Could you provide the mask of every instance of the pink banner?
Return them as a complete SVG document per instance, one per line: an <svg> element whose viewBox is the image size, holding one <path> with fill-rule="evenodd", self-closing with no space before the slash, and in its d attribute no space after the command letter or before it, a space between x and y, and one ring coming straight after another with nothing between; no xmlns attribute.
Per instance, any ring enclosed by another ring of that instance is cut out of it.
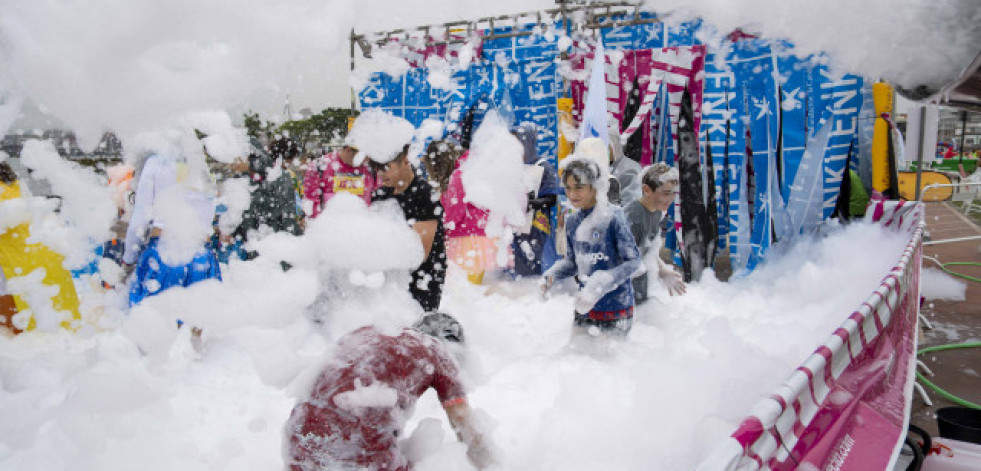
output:
<svg viewBox="0 0 981 471"><path fill-rule="evenodd" d="M883 280L879 288L769 397L759 402L726 443L713 451L712 456L698 467L698 471L762 469L780 470L809 469L828 471L857 471L891 469L905 438L915 375L916 331L919 309L919 277L922 253L923 206L916 202L878 201L869 207L867 217L885 226L909 234L909 242L899 262Z"/></svg>
<svg viewBox="0 0 981 471"><path fill-rule="evenodd" d="M467 32L452 32L445 38L441 39L430 36L426 37L413 37L409 39L392 39L392 42L401 43L404 47L402 53L403 58L414 68L425 68L428 57L437 56L449 61L459 58L461 50L466 46L471 48L468 54L470 62L480 61L483 46L481 38L483 32L477 31L468 37Z"/></svg>
<svg viewBox="0 0 981 471"><path fill-rule="evenodd" d="M651 49L606 51L606 68L608 113L623 128L631 124L632 131L644 133L644 146L640 163L647 166L651 163L653 151L650 121L651 113L661 103L668 103L673 131L677 126L682 93L687 86L692 96L694 116L694 129L699 130L700 126L704 73L705 46L690 46ZM623 123L623 114L631 95L635 78L638 83L637 97L644 105L638 114L637 123ZM574 117L579 120L586 89L586 81L573 79L570 84L572 98L575 104ZM660 90L648 90L652 78L663 80L668 97L666 101L650 95ZM586 70L586 60L592 60L593 54L571 56L570 61L572 70Z"/></svg>

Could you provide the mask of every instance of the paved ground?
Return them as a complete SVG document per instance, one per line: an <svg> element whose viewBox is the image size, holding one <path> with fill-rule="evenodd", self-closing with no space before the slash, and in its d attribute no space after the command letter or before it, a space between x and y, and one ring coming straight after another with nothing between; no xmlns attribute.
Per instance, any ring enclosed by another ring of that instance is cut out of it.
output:
<svg viewBox="0 0 981 471"><path fill-rule="evenodd" d="M981 283L964 280L967 284L965 301L926 301L921 312L933 325L933 330L921 327L920 348L939 345L981 341ZM981 235L981 228L973 221L964 217L951 203L927 203L926 219L928 236L924 245L924 257L934 257L942 263L953 262L968 262L981 263L981 239L945 242L949 240ZM953 395L981 405L981 347L941 352L925 355L919 358L936 374L930 380ZM935 412L938 408L955 405L927 388L934 406L927 406L918 396L914 396L911 413L911 422L925 429L933 435L937 435ZM949 267L950 269L981 279L981 267ZM937 267L936 263L925 258L923 268Z"/></svg>

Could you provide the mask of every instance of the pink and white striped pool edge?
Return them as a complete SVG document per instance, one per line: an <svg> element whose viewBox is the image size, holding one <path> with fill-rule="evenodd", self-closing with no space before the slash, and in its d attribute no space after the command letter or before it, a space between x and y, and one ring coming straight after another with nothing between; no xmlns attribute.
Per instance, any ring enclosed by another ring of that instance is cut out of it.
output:
<svg viewBox="0 0 981 471"><path fill-rule="evenodd" d="M917 339L916 332L919 309L919 287L924 219L924 209L921 203L896 201L878 201L869 206L866 217L887 227L908 234L908 242L901 257L879 286L790 376L776 391L756 404L737 429L697 467L697 471L772 470L790 470L859 471L892 469L905 438L913 389Z"/></svg>

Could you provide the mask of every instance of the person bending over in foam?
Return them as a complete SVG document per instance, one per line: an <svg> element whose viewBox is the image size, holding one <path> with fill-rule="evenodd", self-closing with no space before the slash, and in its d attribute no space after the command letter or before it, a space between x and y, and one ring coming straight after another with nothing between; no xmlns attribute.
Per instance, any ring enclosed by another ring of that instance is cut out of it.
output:
<svg viewBox="0 0 981 471"><path fill-rule="evenodd" d="M405 471L411 469L411 464L401 452L397 441L407 417L419 397L431 387L435 390L450 421L460 440L466 444L471 462L481 470L493 463L487 441L477 427L460 380L457 364L450 352L450 345L462 346L464 339L461 325L449 315L437 312L428 314L412 327L393 332L385 332L374 326L363 327L340 338L334 357L321 373L308 395L295 406L285 428L284 454L287 466L292 471L336 470Z"/></svg>

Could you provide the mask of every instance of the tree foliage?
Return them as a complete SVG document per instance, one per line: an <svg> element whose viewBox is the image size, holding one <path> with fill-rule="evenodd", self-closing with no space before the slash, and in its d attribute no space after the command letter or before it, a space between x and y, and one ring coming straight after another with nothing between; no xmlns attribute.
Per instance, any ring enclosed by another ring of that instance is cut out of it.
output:
<svg viewBox="0 0 981 471"><path fill-rule="evenodd" d="M244 114L243 119L244 125L249 136L256 138L264 142L270 142L276 131L276 124L271 121L263 121L258 113L250 111Z"/></svg>
<svg viewBox="0 0 981 471"><path fill-rule="evenodd" d="M250 136L257 137L265 143L269 143L278 136L282 136L292 139L303 151L315 151L336 144L346 136L348 128L348 119L352 114L351 110L346 108L326 108L320 112L303 119L291 120L278 125L270 121L263 121L257 113L252 112L244 114L244 124Z"/></svg>

